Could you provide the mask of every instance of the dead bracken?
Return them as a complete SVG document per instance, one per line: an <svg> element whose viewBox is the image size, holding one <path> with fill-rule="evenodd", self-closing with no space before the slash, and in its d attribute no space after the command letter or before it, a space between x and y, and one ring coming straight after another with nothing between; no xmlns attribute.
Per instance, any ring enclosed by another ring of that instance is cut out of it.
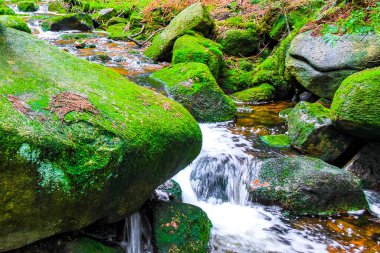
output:
<svg viewBox="0 0 380 253"><path fill-rule="evenodd" d="M52 112L61 120L63 120L66 114L73 111L78 112L89 112L95 114L99 114L99 111L88 101L86 97L76 94L68 92L63 92L58 94L50 101L49 105L48 110Z"/></svg>
<svg viewBox="0 0 380 253"><path fill-rule="evenodd" d="M31 116L32 112L32 111L28 105L23 101L19 98L15 96L11 95L8 95L8 99L12 104L15 109L21 113L25 115Z"/></svg>

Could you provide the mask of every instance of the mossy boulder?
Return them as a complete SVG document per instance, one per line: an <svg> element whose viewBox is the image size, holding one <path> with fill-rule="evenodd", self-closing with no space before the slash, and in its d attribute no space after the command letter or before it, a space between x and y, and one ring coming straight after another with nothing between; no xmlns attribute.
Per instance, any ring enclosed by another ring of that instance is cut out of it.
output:
<svg viewBox="0 0 380 253"><path fill-rule="evenodd" d="M348 164L343 168L352 173L361 179L362 184L364 189L367 189L376 191L380 191L380 143L370 143L362 148Z"/></svg>
<svg viewBox="0 0 380 253"><path fill-rule="evenodd" d="M0 172L1 176L0 193L0 252L23 246L37 240L66 231L80 229L104 217L111 221L116 221L137 210L143 204L154 189L190 163L198 154L201 148L201 134L198 124L186 110L174 101L128 81L122 76L100 65L80 59L26 33L11 29L5 29L0 40L0 81L2 85L0 128Z"/></svg>
<svg viewBox="0 0 380 253"><path fill-rule="evenodd" d="M69 30L90 31L94 29L94 28L91 16L87 14L66 14L68 15L61 16L57 16L49 19L43 22L42 25L43 30L48 31L62 31Z"/></svg>
<svg viewBox="0 0 380 253"><path fill-rule="evenodd" d="M297 35L291 43L289 50L289 56L286 63L287 68L290 72L297 80L303 86L312 93L324 98L332 99L336 91L344 79L354 73L364 69L379 66L380 64L378 60L380 56L380 35L373 34L361 35L346 35L342 36L333 44L329 43L322 37L314 37L308 32Z"/></svg>
<svg viewBox="0 0 380 253"><path fill-rule="evenodd" d="M155 245L158 253L165 253L200 252L204 253L209 252L208 247L212 225L211 222L204 211L198 207L188 204L168 202L159 202L153 206L153 233L155 241Z"/></svg>
<svg viewBox="0 0 380 253"><path fill-rule="evenodd" d="M332 117L336 126L341 129L353 135L371 140L380 140L380 67L376 68L365 70L352 75L344 80L334 96L331 106Z"/></svg>
<svg viewBox="0 0 380 253"><path fill-rule="evenodd" d="M208 39L198 36L184 35L176 40L173 49L173 53L172 62L173 64L190 62L194 62L203 63L207 65L212 73L217 80L218 78L220 69L223 63L221 48L220 44Z"/></svg>
<svg viewBox="0 0 380 253"><path fill-rule="evenodd" d="M186 32L191 30L199 32L206 36L212 32L214 28L214 21L211 17L206 7L200 3L195 3L185 9L174 18L170 23L160 34L156 35L148 49L145 51L145 55L150 58L154 60L165 60L170 59L170 55L174 44L177 39L187 33Z"/></svg>
<svg viewBox="0 0 380 253"><path fill-rule="evenodd" d="M48 11L53 12L62 13L60 14L67 13L67 10L64 5L63 2L59 1L53 1L55 2L50 2L48 5Z"/></svg>
<svg viewBox="0 0 380 253"><path fill-rule="evenodd" d="M117 24L124 24L124 27L125 29L125 25L129 23L129 20L125 18L117 17L112 17L107 23L108 27L109 26Z"/></svg>
<svg viewBox="0 0 380 253"><path fill-rule="evenodd" d="M279 205L295 214L304 215L328 215L360 210L369 208L363 191L360 186L360 180L351 173L326 163L319 159L307 157L285 157L274 158L264 161L258 174L258 178L254 178L250 187L250 197L251 201L257 202L268 205Z"/></svg>
<svg viewBox="0 0 380 253"><path fill-rule="evenodd" d="M12 28L17 30L22 31L29 33L31 33L31 31L24 19L20 18L16 16L2 15L0 15L0 24L1 24L5 27Z"/></svg>
<svg viewBox="0 0 380 253"><path fill-rule="evenodd" d="M291 142L289 136L285 134L279 134L275 135L268 135L260 136L260 140L268 146L270 147L277 148L287 148L291 147Z"/></svg>
<svg viewBox="0 0 380 253"><path fill-rule="evenodd" d="M38 10L39 8L39 6L33 1L22 1L18 3L17 8L20 10L18 11L25 12L34 12Z"/></svg>
<svg viewBox="0 0 380 253"><path fill-rule="evenodd" d="M9 7L5 5L0 3L0 15L16 15L16 13Z"/></svg>
<svg viewBox="0 0 380 253"><path fill-rule="evenodd" d="M63 251L65 253L125 253L123 252L125 251L120 248L111 248L91 239L85 238L80 238L68 243L67 244Z"/></svg>
<svg viewBox="0 0 380 253"><path fill-rule="evenodd" d="M105 8L107 9L103 9L96 13L92 15L93 20L99 24L101 24L105 23L111 19L112 17L116 16L117 12L114 8Z"/></svg>
<svg viewBox="0 0 380 253"><path fill-rule="evenodd" d="M257 52L260 40L259 36L258 36L257 32L253 31L245 30L234 29L228 30L217 40L223 46L223 52L229 55L236 56L248 56L253 54Z"/></svg>
<svg viewBox="0 0 380 253"><path fill-rule="evenodd" d="M206 64L200 63L181 63L163 69L154 73L151 77L163 83L169 96L183 105L194 117L198 122L217 122L229 120L235 117L237 110L231 99L225 95L216 82L216 81Z"/></svg>
<svg viewBox="0 0 380 253"><path fill-rule="evenodd" d="M248 103L268 102L274 99L275 88L269 84L264 83L266 84L260 84L262 85L256 87L250 88L246 90L234 93L231 96L232 99L238 102L247 103Z"/></svg>
<svg viewBox="0 0 380 253"><path fill-rule="evenodd" d="M301 151L302 152L321 159L328 162L332 162L341 156L349 147L352 144L353 138L339 131L332 123L330 110L318 103L309 103L304 101L299 103L292 109L288 115L288 133L293 147Z"/></svg>
<svg viewBox="0 0 380 253"><path fill-rule="evenodd" d="M175 180L171 179L162 184L155 190L155 194L157 198L157 199L165 201L172 201L181 203L182 201L182 190L180 186Z"/></svg>

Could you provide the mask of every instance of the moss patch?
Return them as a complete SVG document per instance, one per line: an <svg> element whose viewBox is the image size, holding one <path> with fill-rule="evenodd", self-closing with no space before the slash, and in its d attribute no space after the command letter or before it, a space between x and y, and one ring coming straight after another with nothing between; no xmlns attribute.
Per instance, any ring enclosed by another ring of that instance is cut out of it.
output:
<svg viewBox="0 0 380 253"><path fill-rule="evenodd" d="M12 9L5 5L1 3L0 4L0 15L16 15L16 14Z"/></svg>
<svg viewBox="0 0 380 253"><path fill-rule="evenodd" d="M33 12L37 11L39 7L35 2L31 1L21 1L23 2L19 2L17 6L19 10L19 11L26 12Z"/></svg>
<svg viewBox="0 0 380 253"><path fill-rule="evenodd" d="M5 15L1 15L0 18L0 22L3 26L21 31L28 32L26 33L31 33L31 31L24 19L14 16Z"/></svg>
<svg viewBox="0 0 380 253"><path fill-rule="evenodd" d="M291 147L291 144L289 136L285 134L280 134L276 135L269 135L261 136L260 139L261 141L270 147L279 148L287 148Z"/></svg>
<svg viewBox="0 0 380 253"><path fill-rule="evenodd" d="M238 102L249 103L266 102L271 101L274 97L275 88L269 84L262 84L259 86L255 87L239 92L233 93L231 96L232 99L237 101Z"/></svg>

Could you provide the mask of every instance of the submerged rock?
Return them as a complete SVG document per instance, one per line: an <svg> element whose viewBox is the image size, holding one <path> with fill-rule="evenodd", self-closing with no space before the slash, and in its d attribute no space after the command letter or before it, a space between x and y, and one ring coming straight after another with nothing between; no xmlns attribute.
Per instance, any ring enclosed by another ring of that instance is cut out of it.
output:
<svg viewBox="0 0 380 253"><path fill-rule="evenodd" d="M372 141L376 140L380 141L380 67L366 70L352 75L344 80L342 84L337 91L333 99L331 106L332 117L337 128L341 129L351 134L359 137L368 139Z"/></svg>
<svg viewBox="0 0 380 253"><path fill-rule="evenodd" d="M159 34L153 39L152 43L149 47L145 52L146 56L151 58L154 60L164 60L169 58L172 48L176 40L187 32L191 30L199 32L206 36L212 32L214 27L214 22L209 13L206 7L200 3L195 3L185 9L173 19L167 27Z"/></svg>
<svg viewBox="0 0 380 253"><path fill-rule="evenodd" d="M154 189L190 163L198 154L201 148L201 134L198 124L185 109L174 101L130 82L115 72L104 67L75 57L28 34L7 28L3 33L0 42L0 81L3 86L0 106L2 113L0 117L0 172L1 176L0 193L0 252L19 247L58 233L82 228L100 219L106 218L110 221L118 220L135 211L143 204Z"/></svg>
<svg viewBox="0 0 380 253"><path fill-rule="evenodd" d="M364 189L374 190L376 191L380 191L380 143L373 143L369 144L360 150L356 155L344 168L346 170L354 174L361 179Z"/></svg>
<svg viewBox="0 0 380 253"><path fill-rule="evenodd" d="M24 19L21 18L16 16L10 15L0 15L0 24L6 27L15 29L21 31L28 32L26 33L31 33L31 31Z"/></svg>
<svg viewBox="0 0 380 253"><path fill-rule="evenodd" d="M223 48L223 52L229 55L238 56L247 56L251 55L257 51L259 44L260 40L256 32L245 30L232 29L234 30L229 30L225 32L218 41L220 42Z"/></svg>
<svg viewBox="0 0 380 253"><path fill-rule="evenodd" d="M272 85L265 83L256 87L250 88L246 90L234 93L231 96L232 99L238 102L247 103L248 103L268 102L274 99L275 88Z"/></svg>
<svg viewBox="0 0 380 253"><path fill-rule="evenodd" d="M212 73L217 80L219 76L219 71L223 64L223 55L221 51L221 45L211 40L198 36L185 35L176 40L174 45L173 52L172 63L174 64L190 62L194 62L203 63L207 65Z"/></svg>
<svg viewBox="0 0 380 253"><path fill-rule="evenodd" d="M87 14L66 14L68 15L54 17L47 20L42 23L42 28L46 31L62 31L69 30L90 31L94 29L94 28L91 16Z"/></svg>
<svg viewBox="0 0 380 253"><path fill-rule="evenodd" d="M18 11L25 12L34 12L38 10L39 8L39 6L33 1L22 1L18 3L17 8L20 10Z"/></svg>
<svg viewBox="0 0 380 253"><path fill-rule="evenodd" d="M296 214L305 215L309 214L314 215L327 215L359 210L369 208L363 191L360 186L360 180L351 173L328 164L316 158L302 157L281 157L270 159L264 161L257 177L250 186L250 200L256 202L271 205L275 204L291 211Z"/></svg>
<svg viewBox="0 0 380 253"><path fill-rule="evenodd" d="M364 69L380 65L380 35L371 34L361 35L344 35L337 40L335 46L326 42L323 37L314 37L308 32L297 35L293 40L289 49L289 56L286 64L289 71L297 80L300 84L313 93L321 97L332 99L337 89L345 78L354 73Z"/></svg>
<svg viewBox="0 0 380 253"><path fill-rule="evenodd" d="M198 122L217 122L229 120L235 117L237 110L231 99L225 95L216 82L209 69L205 64L199 63L181 63L163 69L154 73L151 77L161 82L165 85L167 93L175 100L182 104L194 117Z"/></svg>
<svg viewBox="0 0 380 253"><path fill-rule="evenodd" d="M318 103L300 102L290 111L287 118L288 124L288 133L293 147L303 152L328 162L332 162L341 156L349 147L352 144L353 138L340 132L333 124L331 119L330 110Z"/></svg>
<svg viewBox="0 0 380 253"><path fill-rule="evenodd" d="M211 222L204 211L198 207L188 204L168 202L159 202L153 206L153 232L158 253L165 253L200 252L204 253L209 252L208 247L212 225Z"/></svg>

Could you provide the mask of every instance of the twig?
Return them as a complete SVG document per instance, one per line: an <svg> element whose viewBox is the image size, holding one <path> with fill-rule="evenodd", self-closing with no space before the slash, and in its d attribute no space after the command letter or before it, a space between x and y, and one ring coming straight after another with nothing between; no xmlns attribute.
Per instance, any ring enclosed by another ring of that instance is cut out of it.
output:
<svg viewBox="0 0 380 253"><path fill-rule="evenodd" d="M164 29L165 28L161 28L155 31L144 41L140 42L136 40L133 39L133 37L135 37L141 34L143 30L143 29L138 33L134 35L128 36L127 39L133 42L139 47L141 48L142 47L153 38L153 36Z"/></svg>

